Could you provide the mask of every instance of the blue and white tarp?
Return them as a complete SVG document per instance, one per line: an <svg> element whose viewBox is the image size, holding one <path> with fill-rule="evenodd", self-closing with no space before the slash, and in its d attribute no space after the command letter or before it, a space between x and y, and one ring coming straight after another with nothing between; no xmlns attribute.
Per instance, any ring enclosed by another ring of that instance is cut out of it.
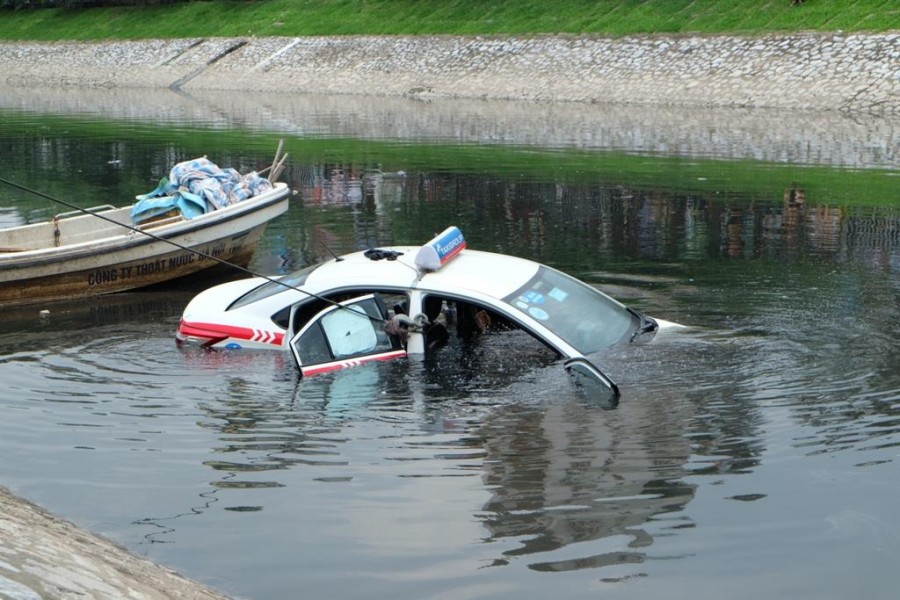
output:
<svg viewBox="0 0 900 600"><path fill-rule="evenodd" d="M137 196L137 201L132 210L131 216L133 224L139 224L147 220L177 210L188 220L216 209L231 205L269 190L273 187L269 181L254 171L244 176L232 168L222 169L205 157L195 159L176 164L171 170L168 178L163 177L156 189L146 194Z"/></svg>

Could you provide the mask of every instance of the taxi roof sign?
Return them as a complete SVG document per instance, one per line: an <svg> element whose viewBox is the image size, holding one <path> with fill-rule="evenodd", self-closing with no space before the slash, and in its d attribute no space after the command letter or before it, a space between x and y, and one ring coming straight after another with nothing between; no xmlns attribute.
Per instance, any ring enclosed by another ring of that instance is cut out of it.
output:
<svg viewBox="0 0 900 600"><path fill-rule="evenodd" d="M421 247L416 256L415 263L420 270L427 271L436 271L460 253L466 246L466 241L460 229L454 225L446 229Z"/></svg>

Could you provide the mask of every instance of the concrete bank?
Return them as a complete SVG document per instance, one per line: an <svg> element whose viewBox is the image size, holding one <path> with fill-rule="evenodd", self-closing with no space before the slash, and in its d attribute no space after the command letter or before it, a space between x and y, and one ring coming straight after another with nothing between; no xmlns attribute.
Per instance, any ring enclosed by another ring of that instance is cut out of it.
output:
<svg viewBox="0 0 900 600"><path fill-rule="evenodd" d="M151 562L136 557L107 540L83 531L74 526L11 494L0 486L0 598L11 600L125 600L129 599L152 600L225 600L224 596Z"/></svg>
<svg viewBox="0 0 900 600"><path fill-rule="evenodd" d="M900 114L900 32L877 34L845 34L839 33L750 36L633 36L615 39L581 36L502 37L410 36L384 37L226 38L84 43L0 42L0 82L7 87L171 88L188 91L198 90L398 96L425 98L466 98L691 107L748 107L855 112L888 115Z"/></svg>

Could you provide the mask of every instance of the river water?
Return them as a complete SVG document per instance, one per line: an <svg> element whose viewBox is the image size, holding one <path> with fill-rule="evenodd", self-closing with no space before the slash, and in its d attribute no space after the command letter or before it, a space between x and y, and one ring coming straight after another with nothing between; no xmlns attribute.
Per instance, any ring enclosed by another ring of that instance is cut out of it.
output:
<svg viewBox="0 0 900 600"><path fill-rule="evenodd" d="M5 92L0 112L0 166L4 177L85 207L148 192L176 161L205 154L220 165L244 171L268 165L280 137L291 155L284 178L296 191L289 212L271 223L250 267L278 274L346 251L393 243L420 243L451 223L465 231L470 247L526 256L572 273L652 315L689 326L649 345L597 357L623 390L619 406L597 405L570 391L556 363L520 350L516 341L487 345L475 356L449 356L438 363L396 361L300 380L290 360L280 353L207 353L176 349L173 334L184 304L209 281L85 301L3 311L0 323L0 484L72 521L228 594L253 599L330 598L403 599L566 598L895 598L900 545L900 163L896 120L718 111L685 114L637 109L477 103L439 105L381 99L231 99L70 91ZM0 185L0 227L41 220L63 210L51 201Z"/></svg>

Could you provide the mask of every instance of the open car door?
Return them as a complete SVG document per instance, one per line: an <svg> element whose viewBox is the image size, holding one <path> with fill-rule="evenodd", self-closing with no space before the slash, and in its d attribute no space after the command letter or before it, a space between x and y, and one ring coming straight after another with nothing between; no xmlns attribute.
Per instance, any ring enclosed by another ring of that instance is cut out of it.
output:
<svg viewBox="0 0 900 600"><path fill-rule="evenodd" d="M398 338L386 334L383 327L388 317L384 304L377 296L369 294L328 307L311 318L290 341L290 348L302 375L306 376L350 367L373 361L387 360L407 356Z"/></svg>

